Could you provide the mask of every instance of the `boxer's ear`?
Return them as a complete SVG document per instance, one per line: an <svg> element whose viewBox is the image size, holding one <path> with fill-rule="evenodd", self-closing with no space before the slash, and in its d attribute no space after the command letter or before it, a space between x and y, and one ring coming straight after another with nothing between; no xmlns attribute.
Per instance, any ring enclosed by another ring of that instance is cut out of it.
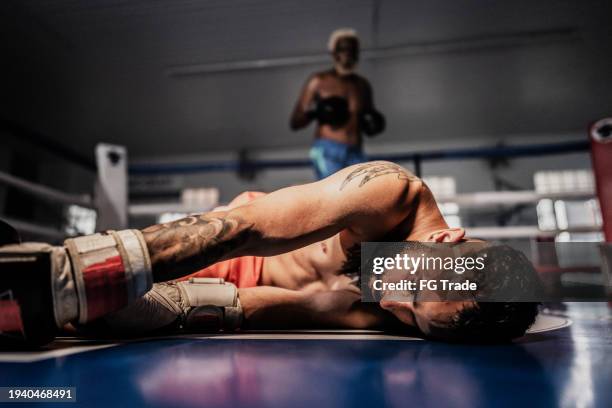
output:
<svg viewBox="0 0 612 408"><path fill-rule="evenodd" d="M432 242L445 243L456 243L461 241L465 236L465 230L462 228L449 228L447 229L439 230L431 234L428 241Z"/></svg>

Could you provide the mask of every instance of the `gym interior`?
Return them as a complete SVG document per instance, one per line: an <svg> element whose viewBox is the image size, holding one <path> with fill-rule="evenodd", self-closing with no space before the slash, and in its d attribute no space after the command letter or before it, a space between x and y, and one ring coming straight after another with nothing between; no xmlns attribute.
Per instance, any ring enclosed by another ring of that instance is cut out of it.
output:
<svg viewBox="0 0 612 408"><path fill-rule="evenodd" d="M245 330L234 332L183 333L131 338L96 338L60 333L53 342L34 349L0 348L0 388L6 393L13 389L72 389L78 406L226 407L515 406L608 407L612 405L612 67L612 2L523 1L277 0L5 0L0 3L1 80L0 105L0 219L18 231L20 242L43 242L61 246L65 239L107 230L140 229L225 207L244 191L269 193L288 187L318 183L316 148L321 139L339 140L343 127L325 123L319 110L326 86L307 105L299 106L314 79L338 71L333 31L358 39L359 57L354 72L369 83L368 103L385 117L376 135L363 134L365 118L357 117L361 132L348 130L364 160L396 163L428 185L449 228L465 230L466 236L510 245L526 253L542 281L564 293L564 298L541 302L536 320L523 336L505 344L453 344L395 331L333 328ZM310 122L294 130L293 119L300 108ZM364 95L347 92L349 110ZM54 400L45 406L62 406L69 401ZM0 405L15 402L0 394Z"/></svg>

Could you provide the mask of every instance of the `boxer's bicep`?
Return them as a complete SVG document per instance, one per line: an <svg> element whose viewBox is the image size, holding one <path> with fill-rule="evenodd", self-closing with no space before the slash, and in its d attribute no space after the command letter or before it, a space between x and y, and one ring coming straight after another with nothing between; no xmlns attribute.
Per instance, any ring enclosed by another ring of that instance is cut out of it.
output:
<svg viewBox="0 0 612 408"><path fill-rule="evenodd" d="M347 227L354 230L369 231L374 235L386 232L400 223L414 209L417 198L422 190L423 184L420 179L404 168L394 163L385 161L375 161L348 167L330 177L330 181L341 193L341 202L350 207L347 211Z"/></svg>
<svg viewBox="0 0 612 408"><path fill-rule="evenodd" d="M420 180L396 164L387 162L372 162L349 167L319 182L281 189L231 212L252 223L252 231L255 238L245 249L244 255L259 255L268 256L290 251L327 238L345 229L350 229L373 234L388 231L404 219L421 185Z"/></svg>
<svg viewBox="0 0 612 408"><path fill-rule="evenodd" d="M252 255L269 256L287 252L327 238L339 232L343 227L342 214L334 204L337 194L324 191L329 187L320 182L310 184L290 187L275 191L257 200L235 209L230 213L252 223L252 238L243 249L241 255Z"/></svg>

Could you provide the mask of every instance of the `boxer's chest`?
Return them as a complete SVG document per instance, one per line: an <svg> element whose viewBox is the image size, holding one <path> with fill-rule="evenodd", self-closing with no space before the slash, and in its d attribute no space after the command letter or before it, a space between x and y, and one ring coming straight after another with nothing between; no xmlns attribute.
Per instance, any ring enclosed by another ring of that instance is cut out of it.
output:
<svg viewBox="0 0 612 408"><path fill-rule="evenodd" d="M323 80L318 90L319 96L323 98L334 96L339 96L347 99L349 106L349 110L352 112L357 112L361 110L363 105L363 90L356 82L344 80L340 80L334 77L330 77Z"/></svg>
<svg viewBox="0 0 612 408"><path fill-rule="evenodd" d="M264 274L268 277L267 284L296 290L315 287L324 290L331 290L340 289L351 284L358 272L360 259L359 250L360 242L369 239L352 235L345 231L327 239L288 253L266 259L264 266ZM390 241L403 240L408 236L410 222L401 225L376 240L381 241Z"/></svg>

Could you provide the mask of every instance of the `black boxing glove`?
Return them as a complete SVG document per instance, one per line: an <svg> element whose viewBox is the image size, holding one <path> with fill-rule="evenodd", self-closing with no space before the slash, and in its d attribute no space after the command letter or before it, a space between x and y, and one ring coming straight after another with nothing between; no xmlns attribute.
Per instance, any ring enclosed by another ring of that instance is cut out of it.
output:
<svg viewBox="0 0 612 408"><path fill-rule="evenodd" d="M350 118L350 114L347 101L345 98L337 96L330 96L332 97L323 98L315 97L315 106L310 115L314 118L321 124L326 124L335 127L340 127L346 124Z"/></svg>
<svg viewBox="0 0 612 408"><path fill-rule="evenodd" d="M363 132L369 137L373 137L381 133L385 130L386 125L386 121L384 116L379 112L373 109L370 109L363 112L360 116L360 127Z"/></svg>

